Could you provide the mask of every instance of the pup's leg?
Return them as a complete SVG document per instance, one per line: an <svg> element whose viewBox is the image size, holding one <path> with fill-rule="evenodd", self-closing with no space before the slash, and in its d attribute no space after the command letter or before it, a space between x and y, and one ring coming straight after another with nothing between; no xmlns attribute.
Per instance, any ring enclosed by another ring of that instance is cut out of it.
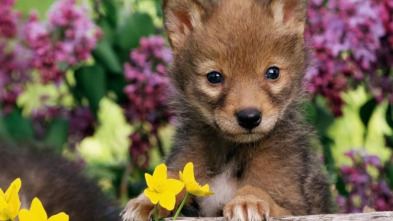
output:
<svg viewBox="0 0 393 221"><path fill-rule="evenodd" d="M154 206L148 198L142 193L136 198L130 200L127 204L125 208L120 215L122 216L123 221L145 221L149 220L154 217ZM164 218L169 216L171 212L159 206L158 209L158 218ZM184 190L176 196L176 200L175 211L185 195L185 191ZM178 174L171 171L168 171L168 178L174 178L179 179L175 176Z"/></svg>
<svg viewBox="0 0 393 221"><path fill-rule="evenodd" d="M122 217L124 221L148 220L153 213L154 211L154 206L146 196L142 193L136 198L129 201L121 214ZM165 213L164 209L163 209L159 211L162 213ZM164 214L159 214L162 215L166 215Z"/></svg>
<svg viewBox="0 0 393 221"><path fill-rule="evenodd" d="M223 213L226 220L247 221L255 221L267 219L270 216L279 216L290 215L292 213L276 204L269 194L262 190L262 189L250 186L245 186L238 190L235 196L224 208Z"/></svg>

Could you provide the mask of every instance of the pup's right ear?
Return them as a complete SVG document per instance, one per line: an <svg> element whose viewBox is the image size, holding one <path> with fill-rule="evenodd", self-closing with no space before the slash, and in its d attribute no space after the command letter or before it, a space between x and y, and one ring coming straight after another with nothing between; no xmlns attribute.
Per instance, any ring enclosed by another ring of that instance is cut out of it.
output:
<svg viewBox="0 0 393 221"><path fill-rule="evenodd" d="M183 47L186 40L190 33L198 26L202 25L201 19L204 12L202 4L197 0L164 0L163 3L164 25L168 35L170 43L175 53Z"/></svg>

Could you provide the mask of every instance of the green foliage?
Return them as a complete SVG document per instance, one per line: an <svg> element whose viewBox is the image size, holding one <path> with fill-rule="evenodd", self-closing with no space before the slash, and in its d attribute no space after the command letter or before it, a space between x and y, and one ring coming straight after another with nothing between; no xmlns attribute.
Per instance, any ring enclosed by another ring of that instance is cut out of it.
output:
<svg viewBox="0 0 393 221"><path fill-rule="evenodd" d="M116 5L114 0L101 0L102 5L104 9L105 13L106 20L108 23L112 28L116 28L118 19L118 14L117 5Z"/></svg>
<svg viewBox="0 0 393 221"><path fill-rule="evenodd" d="M393 128L393 104L389 105L388 106L388 107L386 111L386 117L385 117L387 124L391 127L389 128Z"/></svg>
<svg viewBox="0 0 393 221"><path fill-rule="evenodd" d="M97 47L92 53L97 63L99 63L103 65L109 72L118 74L122 74L122 67L118 58L115 53L114 49L111 46L109 39L104 39L102 40L101 40L97 46Z"/></svg>
<svg viewBox="0 0 393 221"><path fill-rule="evenodd" d="M365 127L367 127L371 117L377 105L377 100L376 102L375 98L372 98L366 102L360 109L360 116L363 123Z"/></svg>
<svg viewBox="0 0 393 221"><path fill-rule="evenodd" d="M89 101L89 105L94 114L98 113L99 107L99 103L106 93L106 81L107 83L105 69L101 65L97 64L93 66L83 67L75 71L75 75L76 83L77 87L81 92Z"/></svg>
<svg viewBox="0 0 393 221"><path fill-rule="evenodd" d="M63 151L64 144L67 142L68 136L68 131L69 127L68 122L66 119L56 118L50 124L44 140L45 143L55 148L55 152L60 153Z"/></svg>
<svg viewBox="0 0 393 221"><path fill-rule="evenodd" d="M125 23L117 28L116 32L117 36L117 45L122 51L124 53L128 54L132 48L137 47L139 43L139 39L142 37L152 35L155 31L155 27L153 23L152 18L146 13L135 12L125 19Z"/></svg>
<svg viewBox="0 0 393 221"><path fill-rule="evenodd" d="M8 132L8 133L13 139L21 141L30 141L33 139L33 135L34 135L32 123L30 119L23 117L20 110L18 109L14 109L13 111L5 116L3 120L4 125Z"/></svg>
<svg viewBox="0 0 393 221"><path fill-rule="evenodd" d="M317 132L319 139L320 144L322 147L322 151L324 158L324 162L330 177L332 181L336 181L336 172L335 161L332 153L331 146L334 142L327 134L328 130L334 121L334 117L324 106L324 101L320 99L315 103L307 102L305 104L306 114L306 118L308 122L314 126Z"/></svg>

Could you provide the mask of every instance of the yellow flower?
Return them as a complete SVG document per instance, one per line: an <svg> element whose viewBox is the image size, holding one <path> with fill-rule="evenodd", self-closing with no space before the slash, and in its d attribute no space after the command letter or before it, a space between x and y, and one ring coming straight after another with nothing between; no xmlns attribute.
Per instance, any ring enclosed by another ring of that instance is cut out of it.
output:
<svg viewBox="0 0 393 221"><path fill-rule="evenodd" d="M215 193L210 191L209 190L209 185L207 184L201 187L199 183L197 183L194 176L193 164L194 163L191 162L187 163L183 171L183 174L180 170L179 175L180 179L185 185L186 191L194 195L198 196L202 196L211 195Z"/></svg>
<svg viewBox="0 0 393 221"><path fill-rule="evenodd" d="M14 180L6 191L5 194L1 188L0 189L0 220L14 220L14 219L17 215L20 208L21 204L18 194L19 191L21 187L21 180L18 178Z"/></svg>
<svg viewBox="0 0 393 221"><path fill-rule="evenodd" d="M159 203L162 207L170 211L174 209L175 204L176 200L175 196L180 193L184 186L184 185L181 181L173 179L167 179L167 168L165 164L161 164L156 167L152 176L146 172L145 177L148 187L144 190L144 194L148 197L153 204Z"/></svg>
<svg viewBox="0 0 393 221"><path fill-rule="evenodd" d="M68 221L70 217L66 214L62 212L52 216L48 219L47 214L41 202L38 198L34 198L31 204L30 211L23 209L19 212L19 220L22 221Z"/></svg>

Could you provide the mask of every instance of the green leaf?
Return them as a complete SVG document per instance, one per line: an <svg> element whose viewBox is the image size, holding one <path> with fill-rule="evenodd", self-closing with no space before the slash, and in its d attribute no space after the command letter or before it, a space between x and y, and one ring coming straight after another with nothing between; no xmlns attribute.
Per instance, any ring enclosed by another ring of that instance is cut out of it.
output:
<svg viewBox="0 0 393 221"><path fill-rule="evenodd" d="M109 74L108 76L108 80L107 84L108 90L113 91L116 95L116 99L117 103L122 104L129 102L129 101L125 93L124 94L124 89L127 84L126 80L124 75L113 74Z"/></svg>
<svg viewBox="0 0 393 221"><path fill-rule="evenodd" d="M108 40L104 39L98 43L98 44L96 48L92 53L96 61L101 64L112 73L122 74L122 67L111 45Z"/></svg>
<svg viewBox="0 0 393 221"><path fill-rule="evenodd" d="M316 120L316 108L314 104L310 101L305 101L303 105L304 109L304 113L306 121L311 124L315 124Z"/></svg>
<svg viewBox="0 0 393 221"><path fill-rule="evenodd" d="M339 194L343 196L348 196L349 194L346 188L345 182L344 181L341 175L339 175L337 179L336 186L336 188Z"/></svg>
<svg viewBox="0 0 393 221"><path fill-rule="evenodd" d="M393 136L392 135L388 136L389 135L384 135L385 143L386 146L392 148L393 148Z"/></svg>
<svg viewBox="0 0 393 221"><path fill-rule="evenodd" d="M334 117L329 111L322 107L317 104L315 107L315 117L316 121L315 122L315 126L320 136L324 135L328 132L327 131L334 121Z"/></svg>
<svg viewBox="0 0 393 221"><path fill-rule="evenodd" d="M139 39L144 36L148 36L155 33L155 27L152 19L147 13L143 13L135 12L129 16L126 20L125 24L118 28L117 33L118 42L118 46L124 51L128 52L133 48L137 47L139 44Z"/></svg>
<svg viewBox="0 0 393 221"><path fill-rule="evenodd" d="M388 107L387 111L386 112L386 121L389 126L393 129L393 104L390 104Z"/></svg>
<svg viewBox="0 0 393 221"><path fill-rule="evenodd" d="M393 166L392 162L388 162L385 167L386 168L387 180L389 184L390 188L393 188Z"/></svg>
<svg viewBox="0 0 393 221"><path fill-rule="evenodd" d="M159 0L155 0L156 12L156 13L159 18L163 18L162 5L161 1Z"/></svg>
<svg viewBox="0 0 393 221"><path fill-rule="evenodd" d="M113 0L101 0L101 1L106 13L105 14L105 18L112 27L115 28L117 24L117 9L115 4Z"/></svg>
<svg viewBox="0 0 393 221"><path fill-rule="evenodd" d="M106 76L105 69L98 64L93 66L83 67L75 71L75 75L76 83L77 87L88 100L90 105L90 107L95 116L97 116L97 112L99 108L99 103L106 93L106 80L107 82Z"/></svg>
<svg viewBox="0 0 393 221"><path fill-rule="evenodd" d="M32 140L34 136L34 133L32 123L29 119L23 117L20 110L16 109L13 110L13 111L5 116L3 120L5 127L8 132L9 135L13 138L17 140Z"/></svg>
<svg viewBox="0 0 393 221"><path fill-rule="evenodd" d="M67 120L58 118L60 119L54 119L51 123L48 130L44 141L48 144L54 147L56 153L61 153L63 149L63 145L67 142L68 133L68 129L69 125Z"/></svg>
<svg viewBox="0 0 393 221"><path fill-rule="evenodd" d="M360 109L360 116L363 123L365 127L367 127L371 117L374 111L378 104L376 100L377 99L372 98L366 102Z"/></svg>
<svg viewBox="0 0 393 221"><path fill-rule="evenodd" d="M320 139L323 149L324 163L327 169L329 175L332 179L336 179L335 162L331 149L331 145L335 142L330 138L328 137L323 135Z"/></svg>
<svg viewBox="0 0 393 221"><path fill-rule="evenodd" d="M103 33L104 39L102 40L105 40L112 44L116 41L115 36L114 28L105 20L103 19L99 21L98 20L97 24L101 29Z"/></svg>

